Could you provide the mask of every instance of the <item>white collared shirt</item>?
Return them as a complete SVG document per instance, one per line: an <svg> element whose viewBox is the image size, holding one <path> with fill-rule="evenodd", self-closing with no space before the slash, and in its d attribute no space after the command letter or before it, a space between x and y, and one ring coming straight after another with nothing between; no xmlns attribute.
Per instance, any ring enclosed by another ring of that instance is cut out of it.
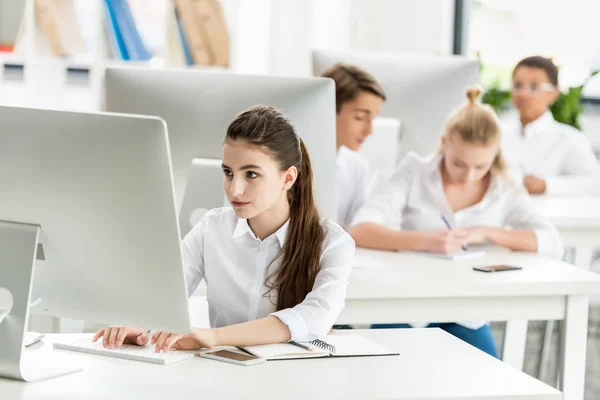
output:
<svg viewBox="0 0 600 400"><path fill-rule="evenodd" d="M346 288L354 254L354 240L336 224L328 219L321 222L326 236L321 251L321 265L312 290L302 303L292 308L276 311L276 292L270 291L265 284L266 277L279 270L281 262L277 260L270 264L285 243L289 221L276 232L262 241L254 235L246 219L239 219L231 207L210 210L182 241L182 254L189 295L193 293L202 279L206 279L210 322L211 327L221 327L254 320L271 315L276 316L289 328L292 340L305 341L321 337L329 331L345 305Z"/></svg>
<svg viewBox="0 0 600 400"><path fill-rule="evenodd" d="M362 206L366 202L369 185L369 166L367 160L359 153L351 150L342 145L337 152L336 165L336 181L338 196L338 223L345 229L349 226L355 214Z"/></svg>
<svg viewBox="0 0 600 400"><path fill-rule="evenodd" d="M546 192L550 195L600 193L600 165L588 141L581 132L570 126L555 121L549 110L539 118L523 127L518 117L513 117L502 122L502 153L512 171L519 171L513 176L522 178L524 174L537 176L546 180Z"/></svg>
<svg viewBox="0 0 600 400"><path fill-rule="evenodd" d="M564 250L563 242L556 228L536 212L529 197L521 187L512 185L500 177L494 176L486 193L479 203L454 213L445 195L440 169L442 157L438 154L423 158L413 153L409 153L400 164L385 187L381 187L359 211L353 221L352 227L362 223L375 223L393 229L420 231L431 231L445 227L440 215L445 215L452 227L464 227L484 225L494 227L508 227L531 230L536 234L538 253L561 258ZM468 321L457 323L471 329L478 329L484 325L486 321ZM426 326L427 323L412 323L416 327Z"/></svg>
<svg viewBox="0 0 600 400"><path fill-rule="evenodd" d="M394 229L421 231L431 231L445 227L440 215L445 216L453 227L485 226L532 230L536 235L538 253L555 257L562 257L564 248L562 240L556 228L548 221L536 212L528 195L518 186L510 184L500 177L494 176L486 193L479 203L454 213L445 195L440 171L441 155L437 154L424 158L410 152L400 164L386 186L375 193L358 213L353 221L352 226L365 222L372 222Z"/></svg>

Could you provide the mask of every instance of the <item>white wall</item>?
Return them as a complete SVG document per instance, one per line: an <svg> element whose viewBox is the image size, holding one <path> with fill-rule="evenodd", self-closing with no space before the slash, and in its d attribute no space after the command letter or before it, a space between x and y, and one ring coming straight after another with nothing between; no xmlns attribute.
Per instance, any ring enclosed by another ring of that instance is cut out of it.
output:
<svg viewBox="0 0 600 400"><path fill-rule="evenodd" d="M454 0L448 0L355 0L356 27L354 48L367 50L445 54L452 54L452 47L454 10Z"/></svg>
<svg viewBox="0 0 600 400"><path fill-rule="evenodd" d="M310 76L312 71L311 51L312 47L312 32L313 2L306 0L301 1L293 0L272 0L271 29L272 34L271 43L272 54L269 61L269 72L274 75L305 76Z"/></svg>
<svg viewBox="0 0 600 400"><path fill-rule="evenodd" d="M240 0L222 0L229 21L232 41L232 61L235 72L298 76L308 76L311 71L311 52L312 48L331 49L354 49L380 51L450 54L452 50L454 0Z"/></svg>
<svg viewBox="0 0 600 400"><path fill-rule="evenodd" d="M313 0L312 31L312 47L320 49L348 49L353 48L356 38L356 0Z"/></svg>

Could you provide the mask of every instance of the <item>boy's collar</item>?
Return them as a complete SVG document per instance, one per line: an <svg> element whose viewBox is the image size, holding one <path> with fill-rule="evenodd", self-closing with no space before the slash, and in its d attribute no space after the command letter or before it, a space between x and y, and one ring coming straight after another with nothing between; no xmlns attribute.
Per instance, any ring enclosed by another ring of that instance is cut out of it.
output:
<svg viewBox="0 0 600 400"><path fill-rule="evenodd" d="M552 113L548 110L537 119L531 122L523 127L523 133L526 138L530 138L535 136L548 130L554 121Z"/></svg>

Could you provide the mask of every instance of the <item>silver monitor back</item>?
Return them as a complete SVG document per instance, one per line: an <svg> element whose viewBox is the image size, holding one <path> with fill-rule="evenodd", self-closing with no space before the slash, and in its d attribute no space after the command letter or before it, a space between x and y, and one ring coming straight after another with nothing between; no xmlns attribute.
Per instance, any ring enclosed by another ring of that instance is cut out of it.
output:
<svg viewBox="0 0 600 400"><path fill-rule="evenodd" d="M32 299L41 298L45 311L58 316L114 324L131 325L178 332L189 332L191 328L188 315L187 292L180 251L179 233L165 121L155 117L130 116L0 107L0 188L0 221L40 225L40 244L36 263ZM0 265L0 271L10 266Z"/></svg>
<svg viewBox="0 0 600 400"><path fill-rule="evenodd" d="M196 158L221 159L223 142L228 125L237 114L254 105L262 104L276 107L289 118L308 147L315 172L315 188L317 201L322 216L336 220L335 171L336 144L335 131L335 93L333 80L321 78L295 78L245 75L228 73L169 69L155 70L128 68L108 68L105 77L104 109L108 111L161 116L168 123L177 199L180 208L188 180L192 160ZM222 185L216 188L205 188L212 191L222 191Z"/></svg>
<svg viewBox="0 0 600 400"><path fill-rule="evenodd" d="M437 149L445 120L454 109L466 101L465 91L467 87L479 82L479 65L477 61L463 57L408 54L392 54L352 51L317 50L313 51L313 72L317 76L337 62L356 65L371 73L381 84L386 94L387 100L382 107L380 116L397 118L401 121L400 148L399 157L401 158L411 150L425 156Z"/></svg>
<svg viewBox="0 0 600 400"><path fill-rule="evenodd" d="M187 234L202 218L207 211L211 209L223 207L230 205L223 190L207 190L207 188L223 188L223 172L221 164L221 160L195 158L192 162L190 173L179 216L180 229L183 235Z"/></svg>

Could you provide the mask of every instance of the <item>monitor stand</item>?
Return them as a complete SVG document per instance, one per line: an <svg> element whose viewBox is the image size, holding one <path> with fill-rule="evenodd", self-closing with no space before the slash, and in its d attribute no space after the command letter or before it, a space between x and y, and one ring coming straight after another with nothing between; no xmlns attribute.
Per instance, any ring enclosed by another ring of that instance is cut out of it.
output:
<svg viewBox="0 0 600 400"><path fill-rule="evenodd" d="M24 338L28 323L29 315L29 306L40 227L36 225L0 221L0 377L15 379L25 381L34 381L62 375L82 370L78 367L64 362L65 358L52 352L40 351L36 348L28 349L24 348Z"/></svg>

